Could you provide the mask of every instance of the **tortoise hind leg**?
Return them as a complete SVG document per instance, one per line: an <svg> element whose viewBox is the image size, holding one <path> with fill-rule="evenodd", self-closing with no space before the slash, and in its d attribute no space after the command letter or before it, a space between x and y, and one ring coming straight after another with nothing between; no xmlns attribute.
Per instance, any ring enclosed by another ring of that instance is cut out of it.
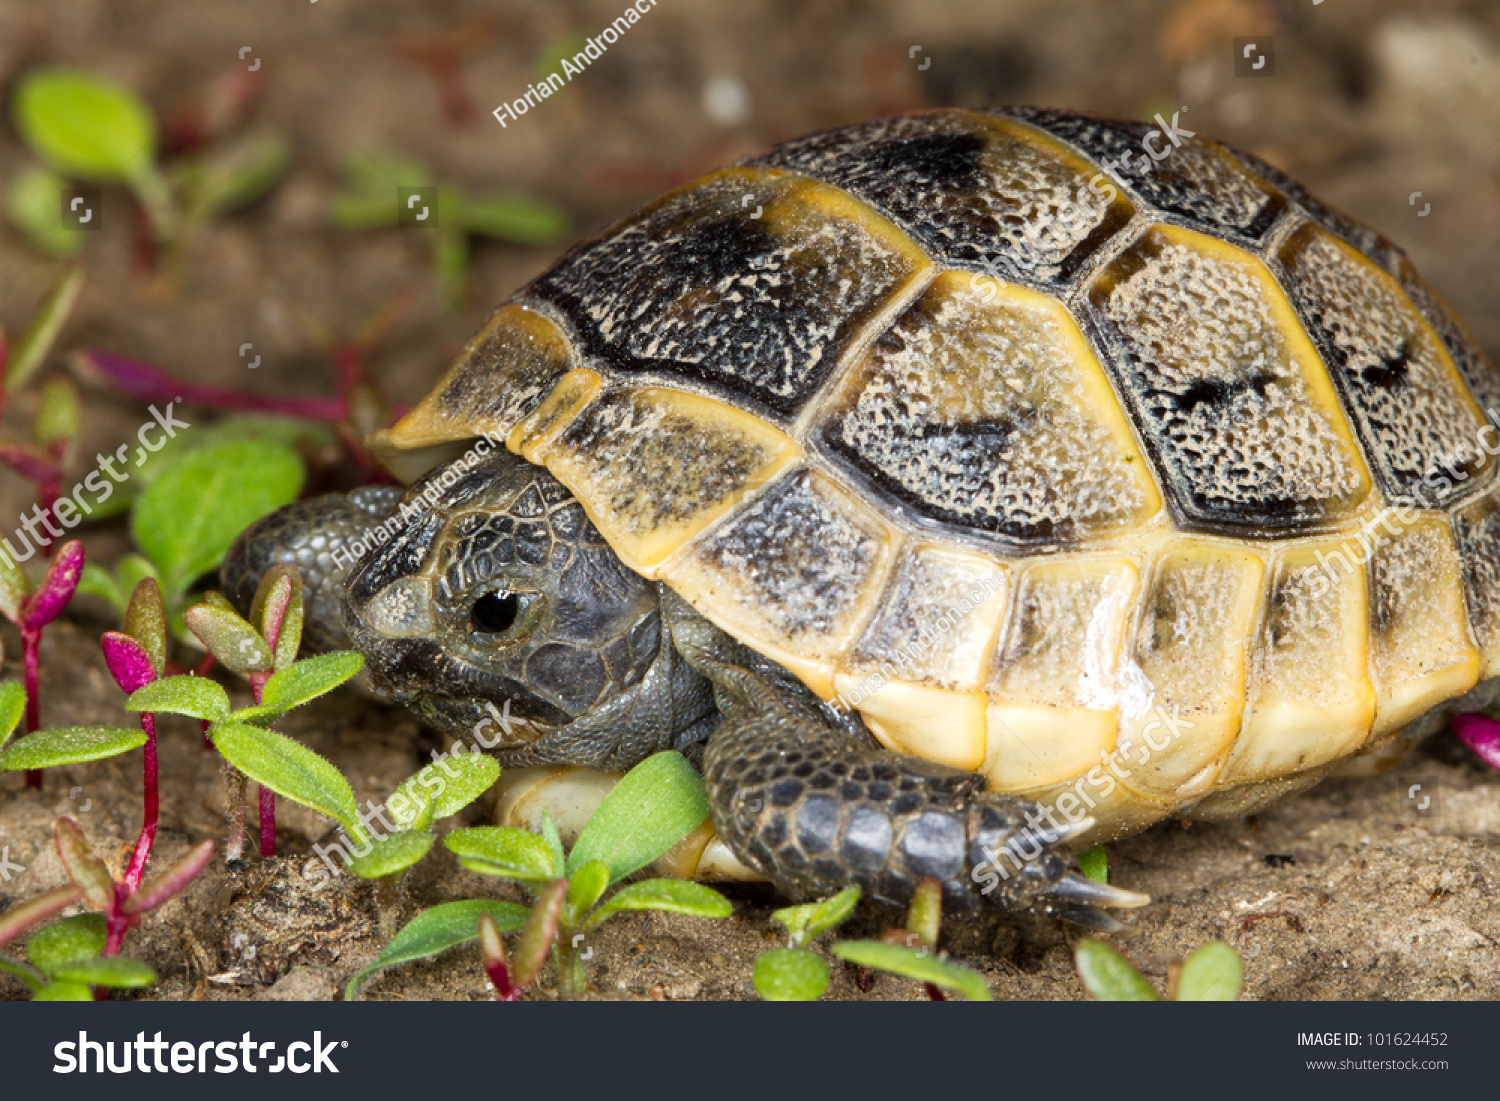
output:
<svg viewBox="0 0 1500 1101"><path fill-rule="evenodd" d="M1064 841L1083 825L1063 829L1042 821L1033 804L986 790L982 776L880 748L858 719L827 708L787 671L720 632L670 592L662 596L677 650L714 685L723 720L710 736L704 756L704 773L713 822L721 838L743 862L796 898L820 897L857 884L865 897L899 905L908 902L923 879L935 876L943 885L944 903L951 911L973 912L987 900L1005 910L1048 912L1103 931L1122 928L1096 905L1140 906L1147 898L1084 878Z"/></svg>

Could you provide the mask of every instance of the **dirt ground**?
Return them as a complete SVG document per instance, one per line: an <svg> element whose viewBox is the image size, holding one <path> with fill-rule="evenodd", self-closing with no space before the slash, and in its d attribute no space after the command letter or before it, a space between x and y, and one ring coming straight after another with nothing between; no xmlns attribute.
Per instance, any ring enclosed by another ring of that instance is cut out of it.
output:
<svg viewBox="0 0 1500 1101"><path fill-rule="evenodd" d="M542 248L478 243L462 309L446 307L417 232L339 233L324 216L348 153L383 146L416 155L472 194L512 188L553 198L573 216L572 242L713 165L808 130L923 106L1034 103L1141 116L1185 110L1184 124L1257 152L1400 244L1500 360L1500 8L1489 0L1315 5L1267 0L960 0L918 3L662 1L564 93L503 128L487 113L536 78L537 60L567 34L598 35L624 3L402 3L335 0L158 5L144 0L0 0L0 96L8 105L17 76L36 64L80 64L128 83L168 117L260 58L263 88L253 118L290 134L296 151L289 175L271 195L195 239L175 290L138 270L125 195L110 191L84 257L90 280L60 350L92 345L153 362L187 379L265 393L329 395L333 368L297 331L298 309L332 331L350 332L405 287L414 302L370 359L370 370L398 404L415 401L493 305L547 265L568 242ZM1500 994L1500 778L1445 734L1384 777L1332 781L1252 821L1164 826L1110 847L1113 882L1154 896L1123 948L1160 984L1171 960L1207 938L1225 938L1246 957L1246 996L1258 999L1468 999ZM281 861L231 876L218 864L134 934L126 947L163 976L152 998L332 998L384 941L373 901L358 887L300 897L287 884L326 824L283 802ZM734 918L721 922L642 914L611 921L594 943L593 992L603 998L747 998L754 955L781 942L769 887L733 886ZM40 793L0 776L0 842L26 871L0 883L0 910L57 884L63 873L47 839L53 817L72 813L104 853L128 846L138 828L140 773L136 756L51 773ZM382 798L440 743L404 714L344 693L297 713L283 728L336 762L364 797ZM1067 929L995 919L946 931L945 948L984 973L997 998L1077 999ZM48 634L43 654L45 725L120 722L120 697L98 657L98 633L115 625L102 607L80 599ZM163 722L163 825L154 864L224 831L216 764L189 723ZM366 998L484 998L487 991L473 951L389 972L366 987ZM0 230L0 320L14 332L59 273L8 228ZM447 117L432 76L395 45L445 37L465 43L459 71L477 109L465 125ZM464 871L441 849L418 866L404 911L463 897L511 897L509 887ZM112 448L141 422L139 406L89 388L81 454ZM1271 34L1277 69L1270 80L1235 76L1232 38ZM914 984L879 976L865 993L839 964L830 998L919 998ZM84 529L90 560L109 563L129 546L120 522ZM28 156L10 126L0 128L0 182L8 181ZM0 474L0 517L30 507L29 487ZM25 432L35 389L7 410L5 432ZM5 626L3 677L19 678L17 635ZM843 935L876 935L883 919L861 912ZM263 357L256 371L237 352L247 342ZM20 985L0 980L0 997L19 997Z"/></svg>

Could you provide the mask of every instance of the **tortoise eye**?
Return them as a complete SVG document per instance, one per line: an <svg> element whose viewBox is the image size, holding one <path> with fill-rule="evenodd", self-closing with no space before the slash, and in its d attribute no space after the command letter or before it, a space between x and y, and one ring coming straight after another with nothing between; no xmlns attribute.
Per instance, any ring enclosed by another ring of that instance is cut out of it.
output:
<svg viewBox="0 0 1500 1101"><path fill-rule="evenodd" d="M502 634L508 631L516 624L521 608L521 598L515 593L503 590L488 592L473 604L471 616L475 629L481 633Z"/></svg>

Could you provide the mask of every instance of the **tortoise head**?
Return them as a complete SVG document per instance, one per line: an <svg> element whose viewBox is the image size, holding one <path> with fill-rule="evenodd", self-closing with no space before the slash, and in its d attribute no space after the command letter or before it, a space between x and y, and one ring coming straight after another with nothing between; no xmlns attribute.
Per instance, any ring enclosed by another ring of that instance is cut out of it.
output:
<svg viewBox="0 0 1500 1101"><path fill-rule="evenodd" d="M456 735L479 731L487 748L515 751L599 708L642 680L662 646L657 588L621 563L568 490L543 469L497 449L436 468L397 497L394 490L383 491L383 510L351 508L356 495L326 497L284 509L245 531L226 558L222 576L231 599L246 606L260 574L276 561L297 561L310 594L342 587L341 607L327 600L323 609L343 622L315 623L318 608L309 600L309 637L352 646L365 656L369 682L377 694L407 706L436 728Z"/></svg>
<svg viewBox="0 0 1500 1101"><path fill-rule="evenodd" d="M353 646L366 656L372 687L413 709L433 726L451 733L467 732L499 716L498 702L507 701L498 749L515 749L598 708L641 679L657 655L661 640L657 590L618 559L568 490L543 469L497 449L475 462L460 460L434 470L409 488L390 520L373 530L369 548L352 567L344 588L343 620Z"/></svg>

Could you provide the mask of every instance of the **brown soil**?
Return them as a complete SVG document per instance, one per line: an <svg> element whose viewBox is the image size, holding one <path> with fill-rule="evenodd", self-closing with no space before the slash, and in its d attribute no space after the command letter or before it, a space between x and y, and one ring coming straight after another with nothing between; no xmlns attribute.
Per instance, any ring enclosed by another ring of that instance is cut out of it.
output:
<svg viewBox="0 0 1500 1101"><path fill-rule="evenodd" d="M1144 116L1189 107L1184 123L1258 152L1403 245L1494 354L1500 350L1500 314L1493 310L1500 237L1500 9L1483 2L1281 5L1253 0L930 3L662 3L565 92L503 130L486 112L523 91L541 52L568 31L596 36L624 4L272 5L203 0L193 5L0 3L0 92L33 63L83 64L129 83L170 114L234 71L242 45L263 59L264 92L254 117L287 130L297 146L292 173L271 196L194 241L178 288L141 276L132 261L127 200L112 191L85 257L91 280L63 346L100 345L206 383L306 396L332 391L332 368L296 335L295 309L338 331L352 331L401 287L417 288L417 300L370 362L395 402L413 402L494 303L543 268L560 249L477 245L465 307L448 312L433 284L425 242L413 231L350 235L327 228L321 215L347 153L379 144L415 153L472 193L519 187L562 201L584 236L681 179L795 133L916 106L1033 102ZM1172 960L1206 938L1225 938L1244 954L1249 998L1495 998L1500 977L1500 922L1490 901L1500 880L1500 779L1445 735L1385 777L1331 781L1277 810L1245 822L1160 828L1110 847L1113 881L1156 898L1123 948L1160 984ZM149 996L165 998L331 998L384 941L379 908L360 885L308 897L289 875L327 824L283 803L281 845L290 858L231 875L218 863L126 942L163 976ZM592 944L594 993L609 998L747 998L753 956L781 943L769 887L729 887L737 913L725 922L636 914L609 923ZM47 839L54 816L72 813L103 853L123 851L138 830L140 775L136 756L51 773L40 793L0 776L0 841L27 870L0 884L0 909L58 884L63 873ZM318 702L284 728L339 764L363 797L382 798L440 743L408 717L349 694ZM998 998L1079 998L1066 931L1050 923L995 920L947 929L945 948L985 974ZM99 660L98 633L114 625L102 609L80 600L46 638L43 686L46 725L121 722L120 696ZM224 832L218 772L191 723L163 723L163 827L155 863ZM457 27L474 38L462 69L479 111L466 128L446 122L430 77L391 49L395 35L438 36ZM367 998L481 998L487 994L473 952L392 971L368 985ZM0 231L0 318L14 332L58 274L8 230ZM462 897L518 897L509 887L464 871L441 849L413 874L403 911ZM113 447L141 423L138 407L90 389L82 454ZM752 111L741 125L714 121L703 108L704 85L716 76L742 80ZM1276 79L1235 78L1230 38L1274 34ZM830 998L918 998L913 984L879 976L866 994L839 964ZM85 529L91 559L108 563L128 546L120 523ZM27 158L13 132L0 133L0 181L7 181ZM0 474L0 518L30 505L28 488ZM35 390L14 401L4 428L24 432ZM884 918L861 912L843 934L877 935ZM5 678L18 677L16 634L5 627ZM236 352L247 341L264 357L254 372Z"/></svg>

